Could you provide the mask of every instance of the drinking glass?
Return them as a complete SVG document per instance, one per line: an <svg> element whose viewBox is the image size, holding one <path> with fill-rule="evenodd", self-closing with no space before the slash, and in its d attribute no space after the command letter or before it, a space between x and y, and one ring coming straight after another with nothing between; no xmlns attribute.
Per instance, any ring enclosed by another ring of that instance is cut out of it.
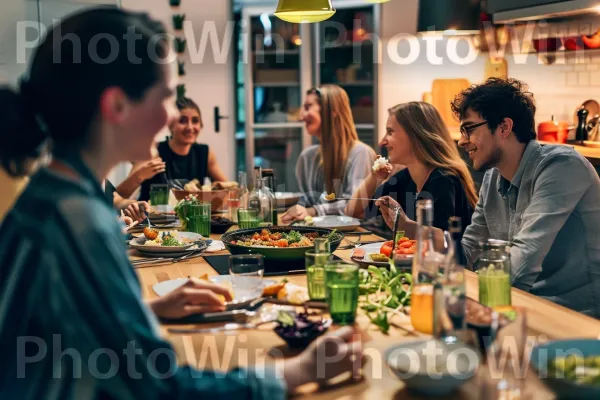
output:
<svg viewBox="0 0 600 400"><path fill-rule="evenodd" d="M257 209L240 208L238 210L238 225L240 229L244 229L257 228L260 226L260 222L259 213Z"/></svg>
<svg viewBox="0 0 600 400"><path fill-rule="evenodd" d="M333 262L325 265L325 292L330 314L334 323L345 325L353 323L355 319L358 301L359 291L359 277L358 266L341 262Z"/></svg>
<svg viewBox="0 0 600 400"><path fill-rule="evenodd" d="M238 221L238 209L240 205L240 192L238 188L228 190L227 202L229 219L236 224Z"/></svg>
<svg viewBox="0 0 600 400"><path fill-rule="evenodd" d="M510 243L503 241L490 239L479 243L482 251L475 264L479 282L479 302L487 307L506 306L511 306L511 274Z"/></svg>
<svg viewBox="0 0 600 400"><path fill-rule="evenodd" d="M204 237L209 237L211 230L211 203L202 202L202 203L190 205L187 218L187 227L190 232L198 233Z"/></svg>
<svg viewBox="0 0 600 400"><path fill-rule="evenodd" d="M466 299L465 276L464 267L453 263L445 265L444 270L439 279L439 286L441 286L441 297L434 296L434 334L439 337L448 342L455 342L460 340L458 333L464 330L466 326Z"/></svg>
<svg viewBox="0 0 600 400"><path fill-rule="evenodd" d="M325 300L325 265L332 262L333 257L330 251L329 241L326 239L318 238L314 241L315 245L315 249L305 253L306 268L307 276L307 286L310 299L315 300Z"/></svg>
<svg viewBox="0 0 600 400"><path fill-rule="evenodd" d="M230 257L229 262L232 286L236 301L240 301L257 298L262 295L262 281L264 273L264 260L262 255L235 255Z"/></svg>
<svg viewBox="0 0 600 400"><path fill-rule="evenodd" d="M499 307L502 312L496 311L492 312L491 338L492 342L487 351L487 362L489 369L490 377L493 388L500 398L526 398L529 394L525 392L526 387L525 382L528 370L530 353L534 340L529 340L527 333L527 309L520 307Z"/></svg>
<svg viewBox="0 0 600 400"><path fill-rule="evenodd" d="M169 192L170 192L168 184L152 184L150 187L150 202L152 206L161 205L167 205L169 200Z"/></svg>

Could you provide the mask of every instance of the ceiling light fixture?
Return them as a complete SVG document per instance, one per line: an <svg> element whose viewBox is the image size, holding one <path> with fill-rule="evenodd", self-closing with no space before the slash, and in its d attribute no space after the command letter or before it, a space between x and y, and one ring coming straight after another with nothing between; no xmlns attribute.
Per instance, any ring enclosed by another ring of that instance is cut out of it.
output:
<svg viewBox="0 0 600 400"><path fill-rule="evenodd" d="M309 23L320 22L329 19L336 11L332 6L330 0L280 0L274 15L282 20L293 23Z"/></svg>

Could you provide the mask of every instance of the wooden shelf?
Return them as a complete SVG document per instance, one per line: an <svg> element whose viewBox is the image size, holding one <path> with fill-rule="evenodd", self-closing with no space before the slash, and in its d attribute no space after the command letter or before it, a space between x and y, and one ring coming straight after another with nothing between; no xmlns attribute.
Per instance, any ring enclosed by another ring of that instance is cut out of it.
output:
<svg viewBox="0 0 600 400"><path fill-rule="evenodd" d="M335 49L346 49L356 47L367 46L371 47L373 46L373 42L369 41L361 41L359 42L346 42L339 44L327 44L323 46L323 48L328 50Z"/></svg>
<svg viewBox="0 0 600 400"><path fill-rule="evenodd" d="M301 83L297 82L263 82L259 83L255 82L254 86L257 87L279 87L283 88L290 87L299 87Z"/></svg>
<svg viewBox="0 0 600 400"><path fill-rule="evenodd" d="M267 56L276 55L274 56L281 55L285 56L290 55L297 55L301 54L299 49L295 49L293 50L271 50L257 51L253 51L253 54L258 56L263 55Z"/></svg>
<svg viewBox="0 0 600 400"><path fill-rule="evenodd" d="M578 145L570 143L562 144L564 143L556 143L541 141L538 142L545 144L556 144L573 147L577 152L592 162L592 164L597 165L600 161L600 148L596 148ZM460 138L460 132L456 131L451 131L451 136L453 140L457 142Z"/></svg>
<svg viewBox="0 0 600 400"><path fill-rule="evenodd" d="M336 83L339 85L343 87L370 87L374 85L373 81L353 81L355 82L350 82Z"/></svg>

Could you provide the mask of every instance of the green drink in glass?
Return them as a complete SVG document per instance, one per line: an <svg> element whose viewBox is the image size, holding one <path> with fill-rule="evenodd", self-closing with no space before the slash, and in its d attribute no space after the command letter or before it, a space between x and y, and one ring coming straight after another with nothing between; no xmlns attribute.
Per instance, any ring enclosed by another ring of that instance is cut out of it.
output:
<svg viewBox="0 0 600 400"><path fill-rule="evenodd" d="M169 194L170 192L168 184L154 184L150 186L150 202L152 206L161 205L167 205L169 200Z"/></svg>
<svg viewBox="0 0 600 400"><path fill-rule="evenodd" d="M205 237L209 237L211 230L211 203L198 203L200 204L190 205L189 206L187 218L187 229L191 232L197 233Z"/></svg>
<svg viewBox="0 0 600 400"><path fill-rule="evenodd" d="M497 269L492 266L487 268L482 268L478 271L479 279L479 302L484 305L490 307L511 305L511 286L510 275L501 269Z"/></svg>
<svg viewBox="0 0 600 400"><path fill-rule="evenodd" d="M355 319L358 301L359 291L359 279L358 266L340 262L325 264L325 285L326 299L329 307L329 311L333 322L342 325L352 324Z"/></svg>
<svg viewBox="0 0 600 400"><path fill-rule="evenodd" d="M259 217L259 213L257 209L239 208L238 211L238 225L240 229L245 229L258 228L261 222Z"/></svg>

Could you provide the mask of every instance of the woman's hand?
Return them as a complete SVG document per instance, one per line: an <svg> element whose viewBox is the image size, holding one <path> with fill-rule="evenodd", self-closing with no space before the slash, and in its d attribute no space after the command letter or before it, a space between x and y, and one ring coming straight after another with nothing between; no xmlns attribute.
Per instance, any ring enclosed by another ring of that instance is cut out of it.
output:
<svg viewBox="0 0 600 400"><path fill-rule="evenodd" d="M384 220L390 229L394 230L394 222L396 215L396 210L399 209L400 213L398 220L399 220L399 225L397 228L401 229L401 228L408 218L404 212L404 211L398 202L389 196L385 196L378 199L375 203L376 206L380 208Z"/></svg>
<svg viewBox="0 0 600 400"><path fill-rule="evenodd" d="M172 292L149 303L149 305L158 317L169 319L177 319L186 317L190 315L200 313L225 311L225 306L223 300L228 301L232 301L232 295L225 287L201 280L197 278L191 277L185 284Z"/></svg>
<svg viewBox="0 0 600 400"><path fill-rule="evenodd" d="M351 372L355 380L361 379L361 368L363 364L363 347L360 335L355 335L353 327L345 327L317 339L304 351L297 357L288 361L284 365L284 375L288 388L292 391L298 387L308 383L324 383L344 373Z"/></svg>
<svg viewBox="0 0 600 400"><path fill-rule="evenodd" d="M282 223L287 224L291 223L295 221L302 221L308 216L316 216L316 210L313 208L306 208L300 205L294 205L285 212L282 216Z"/></svg>
<svg viewBox="0 0 600 400"><path fill-rule="evenodd" d="M373 174L380 180L385 180L389 177L393 170L393 166L389 163L388 163L383 167L381 168L376 171L373 171Z"/></svg>
<svg viewBox="0 0 600 400"><path fill-rule="evenodd" d="M146 212L150 210L150 207L148 203L144 201L133 203L123 210L126 217L130 217L134 221L142 222L146 217Z"/></svg>
<svg viewBox="0 0 600 400"><path fill-rule="evenodd" d="M165 172L166 168L166 163L159 157L134 165L131 174L135 176L140 184L142 182L152 178L156 175L160 173Z"/></svg>

